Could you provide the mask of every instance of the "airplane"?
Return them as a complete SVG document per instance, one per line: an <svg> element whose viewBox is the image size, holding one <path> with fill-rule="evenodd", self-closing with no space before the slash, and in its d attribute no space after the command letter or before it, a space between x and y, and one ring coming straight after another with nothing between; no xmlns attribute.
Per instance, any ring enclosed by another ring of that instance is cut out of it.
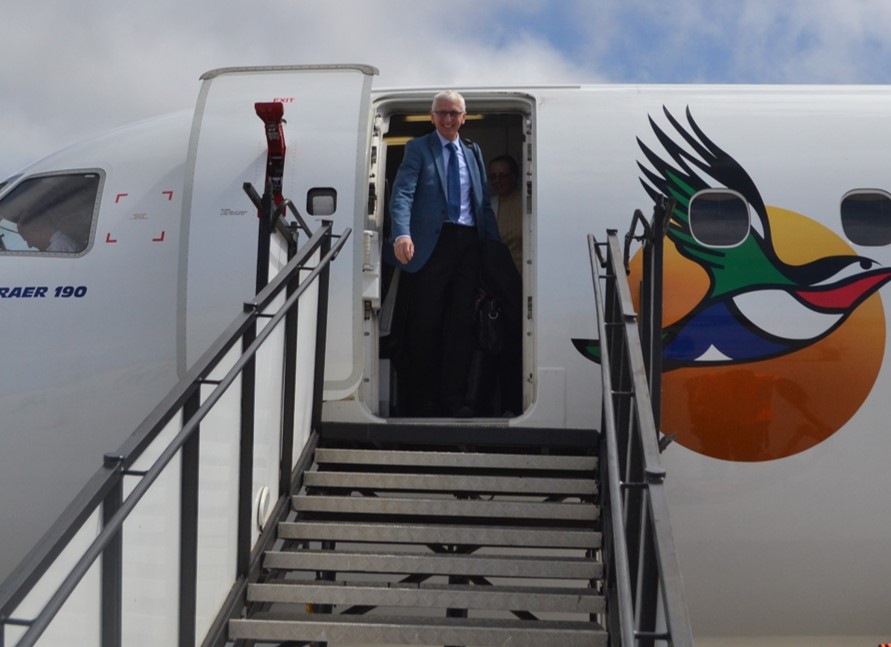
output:
<svg viewBox="0 0 891 647"><path fill-rule="evenodd" d="M882 478L891 435L883 432L889 379L885 297L891 265L890 91L885 87L564 85L559 87L461 87L470 114L460 134L479 143L487 159L507 153L520 163L523 204L522 411L485 419L490 428L509 435L512 427L595 429L601 410L594 307L586 235L628 229L632 213L664 197L676 199L665 240L663 433L676 439L663 452L673 524L697 644L764 646L874 644L891 639L891 562L886 557L891 528ZM100 463L103 453L118 446L205 350L241 303L253 294L257 217L242 185L265 183L269 150L255 104L279 104L284 118L281 187L308 220L326 219L355 232L333 267L323 416L326 420L378 424L401 418L404 402L390 348L391 270L381 260L387 237L387 196L406 141L430 130L429 105L438 88L375 89L373 66L318 65L218 69L204 73L195 109L134 124L53 153L0 184L0 250L4 370L0 379L0 541L5 576ZM65 237L28 233L32 217L58 227ZM640 254L629 259L632 286L640 282Z"/></svg>

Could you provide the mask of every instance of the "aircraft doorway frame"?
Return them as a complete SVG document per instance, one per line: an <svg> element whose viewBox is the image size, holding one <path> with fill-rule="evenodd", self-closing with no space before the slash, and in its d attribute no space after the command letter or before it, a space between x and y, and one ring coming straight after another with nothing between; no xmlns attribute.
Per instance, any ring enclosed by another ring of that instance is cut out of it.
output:
<svg viewBox="0 0 891 647"><path fill-rule="evenodd" d="M461 130L462 137L479 143L487 162L500 155L510 154L520 165L519 189L523 200L522 325L522 395L523 411L509 412L519 417L533 405L535 391L534 342L535 230L535 181L534 168L535 146L534 130L535 100L529 94L479 91L461 91L467 102L468 118ZM389 191L401 160L403 147L409 140L432 130L429 113L434 91L384 94L373 100L374 115L369 162L369 193L366 232L373 232L365 237L376 242L378 259L389 234L387 218ZM387 335L391 312L386 295L392 279L392 268L380 264L380 300L365 299L365 376L361 397L371 412L383 418L402 417L394 406L397 391L390 360L386 358Z"/></svg>

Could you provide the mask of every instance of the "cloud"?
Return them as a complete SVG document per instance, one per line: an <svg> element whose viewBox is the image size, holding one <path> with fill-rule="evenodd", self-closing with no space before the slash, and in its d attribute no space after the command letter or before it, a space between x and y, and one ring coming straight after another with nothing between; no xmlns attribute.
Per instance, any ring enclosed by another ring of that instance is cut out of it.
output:
<svg viewBox="0 0 891 647"><path fill-rule="evenodd" d="M192 106L197 95L201 73L225 66L339 63L367 63L381 70L376 86L444 86L577 81L583 68L572 63L531 27L505 33L503 15L530 17L543 10L547 2L518 3L502 0L480 3L469 0L436 3L396 0L369 2L362 0L260 0L247 5L239 0L224 0L187 3L165 0L148 3L121 3L108 0L84 0L75 4L62 0L36 0L16 4L0 24L0 51L6 63L0 67L0 86L14 89L0 97L2 148L0 152L0 174L10 173L22 164L84 137L157 114Z"/></svg>
<svg viewBox="0 0 891 647"><path fill-rule="evenodd" d="M246 4L240 0L160 0L138 3L115 0L31 0L6 6L0 28L0 116L0 175L5 175L37 157L93 134L161 113L192 107L203 71L225 66L338 63L367 63L381 70L375 87L422 85L426 87L610 82L625 83L884 83L891 80L891 46L884 37L891 29L891 5L884 0L744 0L718 3L711 0L490 0L452 0L447 3L409 0L260 0Z"/></svg>
<svg viewBox="0 0 891 647"><path fill-rule="evenodd" d="M597 60L599 70L613 82L656 83L886 83L891 77L891 44L884 35L891 29L891 5L884 0L787 0L781 3L770 0L740 0L736 2L715 2L711 0L679 0L669 3L652 0L626 0L622 2L597 3L597 10L585 9L581 1L573 6L575 28L582 24L587 44L577 59Z"/></svg>
<svg viewBox="0 0 891 647"><path fill-rule="evenodd" d="M816 1L792 0L777 6L764 0L748 2L740 16L740 32L745 35L750 47L734 47L733 58L736 70L751 69L763 79L771 82L812 83L886 83L889 79L889 64L891 60L891 48L886 35L891 26L891 5L881 0Z"/></svg>

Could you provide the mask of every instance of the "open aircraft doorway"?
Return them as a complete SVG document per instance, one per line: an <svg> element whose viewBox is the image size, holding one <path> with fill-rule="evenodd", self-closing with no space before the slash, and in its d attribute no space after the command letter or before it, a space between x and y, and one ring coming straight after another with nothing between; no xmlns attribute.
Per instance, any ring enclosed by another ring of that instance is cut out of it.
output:
<svg viewBox="0 0 891 647"><path fill-rule="evenodd" d="M494 350L477 341L471 360L466 400L471 406L474 418L510 419L522 414L533 402L533 288L534 256L533 103L529 96L464 93L468 114L459 134L463 140L478 143L482 151L488 190L504 246L492 252L484 249L482 267L492 267L492 258L499 258L507 273L481 271L477 316L484 323L498 317L497 334L504 343ZM411 397L406 341L412 330L411 307L412 274L385 263L382 267L381 308L373 333L376 349L371 355L368 374L377 376L376 403L379 416L390 418L419 417ZM381 245L390 245L390 193L408 142L433 130L430 115L432 93L381 99L377 106L371 163L369 211L370 227L381 232ZM491 306L493 296L498 310L488 314L482 310ZM431 417L451 417L446 410ZM514 175L512 183L503 176Z"/></svg>

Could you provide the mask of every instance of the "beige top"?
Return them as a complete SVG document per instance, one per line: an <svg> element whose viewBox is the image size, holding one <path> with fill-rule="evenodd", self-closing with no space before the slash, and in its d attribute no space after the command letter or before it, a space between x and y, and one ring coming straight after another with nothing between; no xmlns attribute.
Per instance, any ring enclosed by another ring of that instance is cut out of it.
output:
<svg viewBox="0 0 891 647"><path fill-rule="evenodd" d="M523 244L522 240L523 228L523 218L521 194L519 190L515 190L505 197L492 197L493 207L502 241L508 248L518 270L522 275L522 266Z"/></svg>

